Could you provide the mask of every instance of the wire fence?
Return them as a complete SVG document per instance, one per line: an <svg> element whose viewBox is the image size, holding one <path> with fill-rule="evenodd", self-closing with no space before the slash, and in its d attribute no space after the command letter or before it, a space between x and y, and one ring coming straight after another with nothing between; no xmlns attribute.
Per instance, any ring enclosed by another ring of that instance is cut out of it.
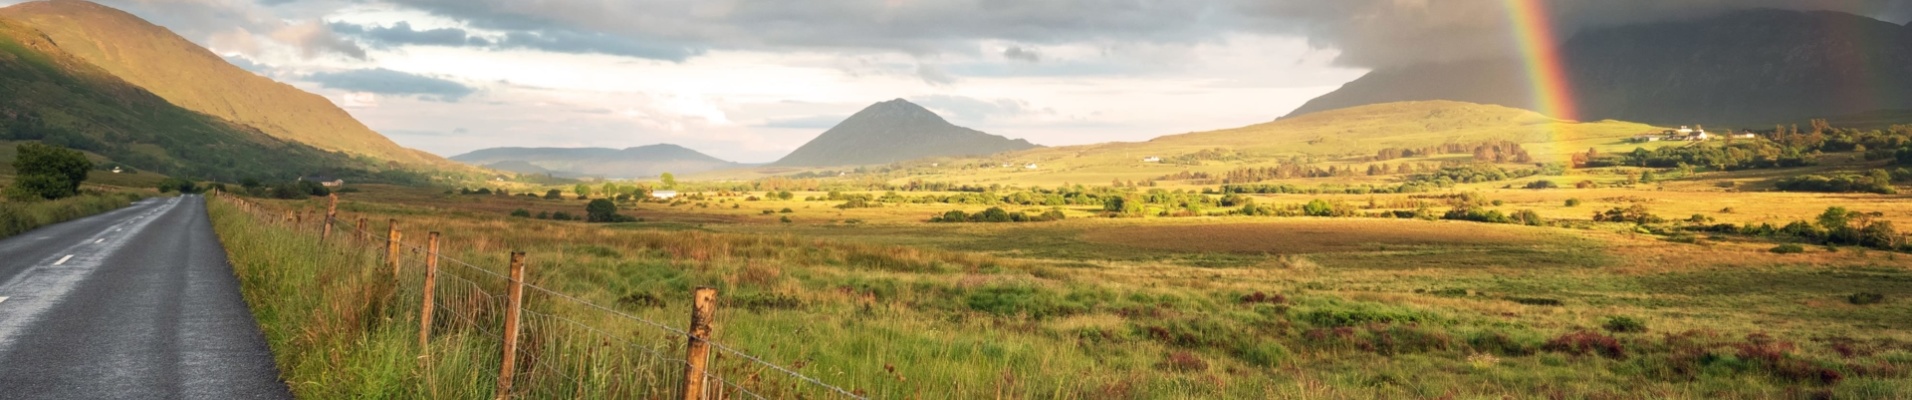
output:
<svg viewBox="0 0 1912 400"><path fill-rule="evenodd" d="M347 249L378 252L383 267L391 269L392 282L417 302L422 368L437 368L434 359L446 353L433 348L455 346L482 349L496 357L471 362L490 362L498 369L495 382L499 398L671 398L694 399L836 398L864 399L864 395L801 373L793 368L710 338L710 323L717 305L714 289L699 288L693 298L689 325L668 324L537 285L523 278L522 253L515 253L508 273L439 254L437 231L427 235L407 234L395 218L380 228L361 217L355 223L337 217L337 196L330 196L327 209L316 212L277 208L227 194L214 194L249 215Z"/></svg>

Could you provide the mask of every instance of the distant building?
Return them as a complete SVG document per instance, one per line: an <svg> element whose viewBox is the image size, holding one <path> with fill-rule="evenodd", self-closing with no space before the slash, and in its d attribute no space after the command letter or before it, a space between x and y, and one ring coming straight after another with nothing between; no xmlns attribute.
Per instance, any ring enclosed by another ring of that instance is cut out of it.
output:
<svg viewBox="0 0 1912 400"><path fill-rule="evenodd" d="M1150 156L1142 159L1142 162L1147 163L1160 163L1162 158L1155 156Z"/></svg>
<svg viewBox="0 0 1912 400"><path fill-rule="evenodd" d="M1747 130L1746 132L1736 133L1731 135L1732 138L1741 139L1753 139L1758 138L1756 134Z"/></svg>
<svg viewBox="0 0 1912 400"><path fill-rule="evenodd" d="M119 174L123 171L121 167L117 166L116 166L110 171L115 174Z"/></svg>
<svg viewBox="0 0 1912 400"><path fill-rule="evenodd" d="M320 183L324 187L330 188L343 186L344 182L342 179L338 179L327 176L311 176L307 177L303 176L297 180L304 181L311 181Z"/></svg>
<svg viewBox="0 0 1912 400"><path fill-rule="evenodd" d="M1029 163L1024 166L1025 169L1034 170L1034 169L1038 169L1038 164L1034 163Z"/></svg>
<svg viewBox="0 0 1912 400"><path fill-rule="evenodd" d="M1662 134L1661 135L1649 134L1642 134L1629 139L1631 141L1637 143L1656 142L1661 140L1666 135Z"/></svg>
<svg viewBox="0 0 1912 400"><path fill-rule="evenodd" d="M671 199L677 196L678 192L674 190L655 190L650 193L653 198L660 199Z"/></svg>

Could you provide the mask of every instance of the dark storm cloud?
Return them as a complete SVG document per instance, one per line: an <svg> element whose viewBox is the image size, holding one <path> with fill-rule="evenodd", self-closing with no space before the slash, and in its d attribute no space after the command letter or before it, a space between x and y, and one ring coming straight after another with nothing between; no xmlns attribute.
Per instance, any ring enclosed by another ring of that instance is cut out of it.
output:
<svg viewBox="0 0 1912 400"><path fill-rule="evenodd" d="M494 47L510 49L514 48L539 50L563 53L590 53L675 61L682 61L692 56L703 53L702 49L685 46L634 40L618 36L599 33L588 33L566 30L541 30L525 32L512 32L496 43Z"/></svg>
<svg viewBox="0 0 1912 400"><path fill-rule="evenodd" d="M1013 46L1004 50L1002 54L1007 59L1029 62L1039 62L1041 58L1039 53L1031 49L1026 49L1020 46Z"/></svg>
<svg viewBox="0 0 1912 400"><path fill-rule="evenodd" d="M639 0L610 2L595 0L394 0L402 4L485 28L524 31L565 30L600 32L646 43L687 43L699 48L841 48L898 51L911 54L974 53L974 40L1002 40L1035 45L1107 40L1160 43L1210 42L1240 32L1305 36L1318 47L1340 49L1340 64L1370 67L1507 55L1513 46L1505 0L1344 0L1322 1L1225 0L967 0L933 1ZM1904 0L1558 0L1541 2L1563 38L1581 28L1701 17L1739 9L1762 8L1835 10L1890 19L1907 13ZM1032 57L1004 52L1004 58L1026 61Z"/></svg>
<svg viewBox="0 0 1912 400"><path fill-rule="evenodd" d="M368 92L381 94L415 96L426 99L449 102L455 102L473 93L474 89L459 83L442 79L379 68L310 74L306 79L329 88L360 92Z"/></svg>
<svg viewBox="0 0 1912 400"><path fill-rule="evenodd" d="M1327 1L1255 2L1240 9L1259 30L1305 35L1315 46L1340 49L1340 64L1367 67L1379 67L1508 55L1515 47L1510 15L1502 0L1339 0ZM1895 7L1903 9L1905 0L1556 0L1542 2L1540 7L1553 23L1557 40L1563 40L1584 28L1701 18L1739 10L1762 8L1794 10L1831 10L1877 17Z"/></svg>
<svg viewBox="0 0 1912 400"><path fill-rule="evenodd" d="M373 46L388 47L396 45L416 45L461 46L473 44L472 39L464 29L445 28L426 30L414 30L407 22L401 21L389 27L372 26L370 27L345 23L332 23L328 26L335 32L363 39Z"/></svg>

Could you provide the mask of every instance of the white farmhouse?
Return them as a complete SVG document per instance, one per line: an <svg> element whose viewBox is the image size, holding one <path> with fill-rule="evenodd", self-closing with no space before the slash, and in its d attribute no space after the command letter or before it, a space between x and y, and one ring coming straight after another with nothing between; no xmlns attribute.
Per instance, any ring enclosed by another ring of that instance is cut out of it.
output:
<svg viewBox="0 0 1912 400"><path fill-rule="evenodd" d="M1149 156L1142 159L1142 162L1147 163L1161 163L1161 158L1157 156Z"/></svg>

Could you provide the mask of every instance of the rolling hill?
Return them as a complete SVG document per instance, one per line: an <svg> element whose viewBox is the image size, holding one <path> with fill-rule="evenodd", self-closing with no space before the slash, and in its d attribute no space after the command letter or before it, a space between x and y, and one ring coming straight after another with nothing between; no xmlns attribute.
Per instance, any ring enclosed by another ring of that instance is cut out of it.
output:
<svg viewBox="0 0 1912 400"><path fill-rule="evenodd" d="M17 21L0 17L0 94L0 141L40 141L88 151L134 167L177 176L234 181L243 177L289 179L307 173L326 173L350 177L370 176L370 162L273 137L250 127L181 108L66 51L41 32ZM402 180L408 177L386 172L386 180Z"/></svg>
<svg viewBox="0 0 1912 400"><path fill-rule="evenodd" d="M1039 147L1024 140L1006 138L951 124L933 112L901 98L877 103L863 109L771 165L782 167L806 167L881 164L928 157L984 155Z"/></svg>
<svg viewBox="0 0 1912 400"><path fill-rule="evenodd" d="M501 170L530 174L550 174L563 177L577 177L588 176L620 179L654 177L666 172L681 174L736 167L740 164L719 159L688 148L671 144L658 144L623 149L599 148L527 148L515 147L483 149L451 157L452 160Z"/></svg>
<svg viewBox="0 0 1912 400"><path fill-rule="evenodd" d="M1875 110L1912 108L1912 28L1851 14L1770 10L1749 10L1692 20L1582 30L1560 48L1582 120L1616 119L1670 125L1769 127L1775 123L1797 123L1813 118L1862 113ZM1522 64L1518 60L1501 59L1378 69L1298 108L1290 116L1371 104L1417 100L1450 100L1523 107L1533 104Z"/></svg>
<svg viewBox="0 0 1912 400"><path fill-rule="evenodd" d="M1603 151L1633 148L1625 139L1636 134L1661 130L1647 124L1616 121L1578 122L1557 120L1531 111L1501 106L1450 101L1413 101L1369 105L1313 113L1237 128L1165 136L1143 142L1125 142L1040 148L976 159L941 162L913 179L965 182L1017 181L1044 184L1106 182L1112 179L1143 179L1184 171L1217 173L1236 168L1270 166L1301 159L1308 163L1356 165L1383 148L1422 148L1450 143L1467 144L1504 140L1522 144L1539 162L1565 162L1570 154L1597 147ZM1152 157L1161 161L1144 161Z"/></svg>
<svg viewBox="0 0 1912 400"><path fill-rule="evenodd" d="M327 99L236 67L222 58L168 30L119 10L81 0L55 0L24 3L0 9L0 16L39 30L66 52L180 107L249 126L274 137L315 147L415 167L464 168L440 157L400 146L366 127Z"/></svg>

